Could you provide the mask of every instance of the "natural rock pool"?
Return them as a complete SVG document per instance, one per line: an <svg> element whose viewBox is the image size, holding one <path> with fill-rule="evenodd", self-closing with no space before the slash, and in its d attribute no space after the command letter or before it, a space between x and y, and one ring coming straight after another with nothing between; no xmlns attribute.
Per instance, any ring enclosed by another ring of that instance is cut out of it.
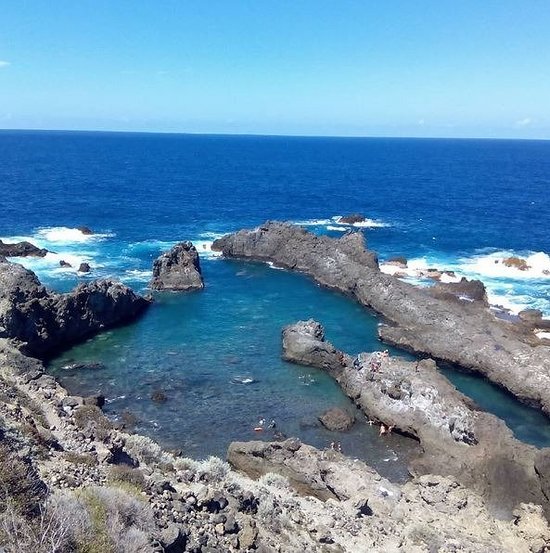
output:
<svg viewBox="0 0 550 553"><path fill-rule="evenodd" d="M329 376L317 370L288 364L280 360L282 327L298 320L313 317L323 323L329 340L339 348L352 353L386 348L376 338L377 319L361 307L342 295L321 288L304 277L261 264L207 258L203 263L206 287L204 291L186 294L164 293L155 295L156 302L145 316L133 325L104 333L66 352L51 363L50 369L71 392L82 395L101 393L107 397L106 412L115 418L136 419L136 430L149 435L168 447L182 449L185 455L196 457L215 455L224 457L228 445L232 440L272 439L274 431L254 432L259 419L276 420L277 431L320 447L329 447L332 441L341 442L343 453L364 459L383 474L397 480L407 478L407 461L417 448L416 442L396 435L380 439L377 427L369 425ZM479 378L446 369L445 373L457 387L475 399L480 406L504 418L520 439L539 446L550 445L550 426L545 416L526 407ZM349 433L332 433L318 425L317 416L336 404L356 413L358 421ZM95 368L63 368L75 364L100 364Z"/></svg>

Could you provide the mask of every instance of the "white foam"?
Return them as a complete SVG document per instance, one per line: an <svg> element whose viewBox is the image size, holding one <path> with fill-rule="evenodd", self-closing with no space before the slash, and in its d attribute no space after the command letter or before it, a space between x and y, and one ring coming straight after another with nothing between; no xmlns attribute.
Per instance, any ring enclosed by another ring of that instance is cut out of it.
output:
<svg viewBox="0 0 550 553"><path fill-rule="evenodd" d="M221 256L223 252L212 250L212 246L213 242L212 240L194 240L193 243L200 257L209 258L217 258Z"/></svg>
<svg viewBox="0 0 550 553"><path fill-rule="evenodd" d="M284 268L276 265L272 262L271 261L267 261L266 264L271 268L277 270L285 270Z"/></svg>
<svg viewBox="0 0 550 553"><path fill-rule="evenodd" d="M468 258L463 258L460 260L462 270L471 273L475 273L481 277L504 278L519 280L536 279L550 279L550 256L544 252L531 252L519 253L507 250L501 250L489 254L485 253ZM510 267L504 264L504 260L511 257L524 259L528 268L525 270L521 270L515 267Z"/></svg>
<svg viewBox="0 0 550 553"><path fill-rule="evenodd" d="M126 281L141 282L148 282L152 277L152 270L129 269L125 271L125 273L119 279L124 282Z"/></svg>
<svg viewBox="0 0 550 553"><path fill-rule="evenodd" d="M340 232L344 232L347 230L346 227L341 226L327 225L327 230L337 231Z"/></svg>
<svg viewBox="0 0 550 553"><path fill-rule="evenodd" d="M334 217L333 219L314 219L295 221L295 224L301 226L308 226L317 227L329 225L335 222L335 221Z"/></svg>
<svg viewBox="0 0 550 553"><path fill-rule="evenodd" d="M111 233L85 234L80 230L76 228L62 227L46 227L44 228L39 228L31 241L37 239L56 244L66 244L87 242L104 240L115 235Z"/></svg>
<svg viewBox="0 0 550 553"><path fill-rule="evenodd" d="M368 218L365 218L364 221L361 221L353 223L346 223L341 220L343 216L339 215L333 217L332 220L337 223L341 225L351 226L359 228L382 228L392 226L382 221Z"/></svg>

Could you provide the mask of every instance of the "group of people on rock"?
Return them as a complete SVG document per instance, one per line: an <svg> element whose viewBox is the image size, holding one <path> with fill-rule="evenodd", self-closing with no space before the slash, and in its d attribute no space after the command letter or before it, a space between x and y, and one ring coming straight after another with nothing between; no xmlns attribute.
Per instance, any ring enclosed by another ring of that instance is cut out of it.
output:
<svg viewBox="0 0 550 553"><path fill-rule="evenodd" d="M369 362L369 368L372 370L379 370L381 366L382 360L389 357L389 350L384 350L383 352L375 351L371 356Z"/></svg>

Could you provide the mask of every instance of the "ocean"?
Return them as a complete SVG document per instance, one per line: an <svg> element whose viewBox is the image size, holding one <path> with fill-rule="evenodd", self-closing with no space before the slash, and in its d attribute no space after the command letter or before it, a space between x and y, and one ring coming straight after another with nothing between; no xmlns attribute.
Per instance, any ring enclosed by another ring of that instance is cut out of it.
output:
<svg viewBox="0 0 550 553"><path fill-rule="evenodd" d="M230 440L258 438L253 429L259 418L275 419L278 430L322 447L340 440L345 452L365 459L396 480L406 476L406 460L416 446L396 436L382 441L362 417L350 434L334 435L316 425L316 415L335 404L353 408L329 377L314 370L290 365L280 360L281 326L312 316L324 324L329 341L351 353L385 348L376 340L376 318L345 297L319 287L304 277L259 264L224 260L209 250L213 239L230 231L257 226L267 220L291 220L315 232L338 236L350 228L338 222L341 215L360 212L368 219L355 228L364 233L369 247L378 252L381 263L396 255L409 259L409 280L425 286L428 282L419 276L423 269L434 267L486 282L491 302L517 313L521 309L538 308L550 317L550 141L274 137L104 133L1 131L0 136L0 238L5 241L28 240L53 252L43 259L18 259L49 287L64 292L87 278L112 277L146 293L153 259L178 241L192 240L200 253L206 286L205 291L186 294L158 294L151 310L135 324L99 335L52 360L50 370L75 394L103 393L107 398L106 412L113 418L134 418L137 430L193 457L224 454ZM549 420L478 378L447 370L450 379L484 408L503 417L519 438L539 446L550 446ZM502 259L513 256L525 258L530 269L523 271L503 265ZM77 274L76 267L86 261L93 267L90 275ZM163 391L168 401L159 404L150 398L154 391ZM66 369L71 363L97 363L96 368ZM88 225L96 234L86 237L76 228ZM60 259L74 267L60 268Z"/></svg>

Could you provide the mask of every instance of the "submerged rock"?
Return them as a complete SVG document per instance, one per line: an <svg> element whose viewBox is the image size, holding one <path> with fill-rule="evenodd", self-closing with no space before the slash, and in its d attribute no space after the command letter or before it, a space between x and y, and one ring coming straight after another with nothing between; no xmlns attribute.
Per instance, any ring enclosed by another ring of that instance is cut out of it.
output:
<svg viewBox="0 0 550 553"><path fill-rule="evenodd" d="M324 412L319 418L324 427L331 431L341 432L349 430L355 424L355 417L351 415L343 409L338 407L334 407Z"/></svg>
<svg viewBox="0 0 550 553"><path fill-rule="evenodd" d="M153 266L153 277L150 283L150 287L154 290L161 290L182 291L199 290L204 288L204 284L200 266L199 257L196 249L191 242L186 241L178 244L155 260Z"/></svg>
<svg viewBox="0 0 550 553"><path fill-rule="evenodd" d="M0 240L0 256L9 257L24 257L28 256L39 257L45 257L49 250L39 248L30 243L31 242L24 241L17 243L9 244L5 243Z"/></svg>
<svg viewBox="0 0 550 553"><path fill-rule="evenodd" d="M64 260L60 260L59 265L64 268L71 268L72 266L72 265Z"/></svg>
<svg viewBox="0 0 550 553"><path fill-rule="evenodd" d="M15 263L0 264L0 338L8 338L16 340L25 352L39 357L50 354L86 338L100 331L129 321L136 317L149 305L149 301L134 293L131 289L120 283L109 280L96 281L82 284L69 293L59 294L47 290L40 282L34 273Z"/></svg>
<svg viewBox="0 0 550 553"><path fill-rule="evenodd" d="M531 268L525 259L517 257L510 257L502 260L502 262L506 267L515 268L521 271L526 271Z"/></svg>
<svg viewBox="0 0 550 553"><path fill-rule="evenodd" d="M93 235L94 233L89 227L85 226L81 226L76 228L83 234L86 235Z"/></svg>

